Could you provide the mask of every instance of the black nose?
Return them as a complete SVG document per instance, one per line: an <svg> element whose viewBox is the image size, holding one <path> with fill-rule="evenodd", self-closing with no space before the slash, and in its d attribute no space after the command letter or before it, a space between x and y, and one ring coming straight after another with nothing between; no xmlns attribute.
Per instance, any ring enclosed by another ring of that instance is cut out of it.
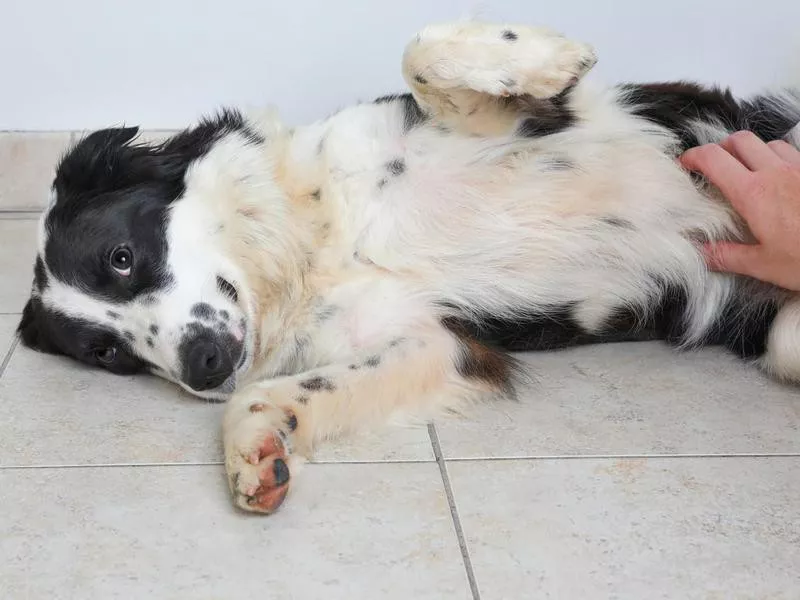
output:
<svg viewBox="0 0 800 600"><path fill-rule="evenodd" d="M233 373L233 365L231 357L228 351L211 340L196 340L191 346L184 361L183 376L184 382L190 386L193 390L200 391L212 389L221 385Z"/></svg>

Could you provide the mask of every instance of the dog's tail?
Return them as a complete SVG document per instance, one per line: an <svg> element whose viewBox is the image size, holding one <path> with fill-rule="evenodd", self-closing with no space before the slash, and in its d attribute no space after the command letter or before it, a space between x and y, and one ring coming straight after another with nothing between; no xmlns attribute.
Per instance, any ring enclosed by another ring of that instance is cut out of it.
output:
<svg viewBox="0 0 800 600"><path fill-rule="evenodd" d="M784 139L800 149L800 88L796 88L759 96L741 102L741 121L736 124L736 129L749 129L765 141L770 141Z"/></svg>
<svg viewBox="0 0 800 600"><path fill-rule="evenodd" d="M673 82L622 86L620 101L631 113L669 129L680 141L675 151L682 152L691 147L708 143L718 143L735 131L750 130L766 141L789 139L796 144L800 135L800 87L790 88L745 99L736 98L730 90L703 86L690 82Z"/></svg>

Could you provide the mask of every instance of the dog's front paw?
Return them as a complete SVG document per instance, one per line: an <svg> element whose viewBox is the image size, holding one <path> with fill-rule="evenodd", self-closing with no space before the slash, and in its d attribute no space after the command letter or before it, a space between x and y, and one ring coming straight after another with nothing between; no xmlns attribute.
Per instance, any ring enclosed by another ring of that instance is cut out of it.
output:
<svg viewBox="0 0 800 600"><path fill-rule="evenodd" d="M278 509L286 497L290 486L290 474L291 437L297 426L297 417L291 410L279 408L266 403L255 402L246 406L246 411L239 411L242 417L226 428L225 451L228 477L235 504L244 510L269 514Z"/></svg>

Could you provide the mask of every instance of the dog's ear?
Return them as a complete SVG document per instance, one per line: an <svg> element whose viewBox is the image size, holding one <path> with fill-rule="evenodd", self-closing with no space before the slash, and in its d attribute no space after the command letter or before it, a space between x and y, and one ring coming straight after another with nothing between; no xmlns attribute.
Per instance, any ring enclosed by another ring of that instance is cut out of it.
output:
<svg viewBox="0 0 800 600"><path fill-rule="evenodd" d="M124 187L133 174L130 165L143 148L131 145L131 141L135 138L139 131L138 127L125 127L99 130L88 135L67 151L57 167L54 188L60 197L91 192L100 192Z"/></svg>
<svg viewBox="0 0 800 600"><path fill-rule="evenodd" d="M21 319L17 328L17 333L23 345L37 351L52 354L62 354L53 342L49 322L52 316L44 307L39 296L33 294L24 307Z"/></svg>
<svg viewBox="0 0 800 600"><path fill-rule="evenodd" d="M46 351L43 337L41 335L41 325L40 318L41 301L35 297L31 297L26 304L23 310L22 317L17 328L17 332L23 345L35 350Z"/></svg>

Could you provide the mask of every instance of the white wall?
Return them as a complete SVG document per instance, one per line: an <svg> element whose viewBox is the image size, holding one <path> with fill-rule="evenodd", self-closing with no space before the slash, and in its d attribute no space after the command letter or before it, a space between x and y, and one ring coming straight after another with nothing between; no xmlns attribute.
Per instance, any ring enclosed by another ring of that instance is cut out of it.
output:
<svg viewBox="0 0 800 600"><path fill-rule="evenodd" d="M300 122L319 117L351 102L403 89L398 63L405 42L425 23L454 19L475 12L476 2L463 0L228 0L214 2L195 0L0 0L0 129L58 129L91 128L124 122L152 128L176 128L223 103L246 105L276 103L287 121ZM800 81L800 0L665 0L656 3L645 0L495 0L476 5L486 19L549 25L595 45L601 58L594 75L608 81L689 78L732 85L737 92L747 93L781 81Z"/></svg>

